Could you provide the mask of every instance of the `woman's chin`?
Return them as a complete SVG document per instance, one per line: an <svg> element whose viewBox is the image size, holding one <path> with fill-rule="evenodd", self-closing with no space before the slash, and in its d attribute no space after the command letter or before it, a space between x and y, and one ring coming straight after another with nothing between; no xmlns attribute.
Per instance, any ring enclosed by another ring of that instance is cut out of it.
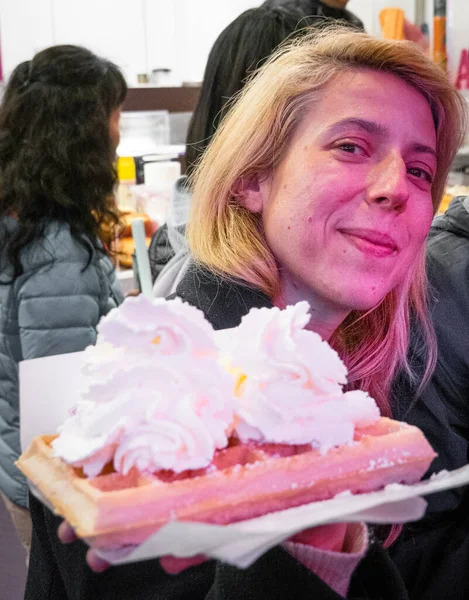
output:
<svg viewBox="0 0 469 600"><path fill-rule="evenodd" d="M371 310L380 304L388 292L388 291L369 290L362 288L363 289L353 290L343 295L343 304L350 312L354 311L358 311L362 312Z"/></svg>

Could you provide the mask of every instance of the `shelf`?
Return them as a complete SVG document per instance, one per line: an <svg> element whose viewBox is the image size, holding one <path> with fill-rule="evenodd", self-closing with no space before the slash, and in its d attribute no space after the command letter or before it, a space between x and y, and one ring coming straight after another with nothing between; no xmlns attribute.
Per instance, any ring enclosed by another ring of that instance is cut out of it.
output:
<svg viewBox="0 0 469 600"><path fill-rule="evenodd" d="M123 107L123 111L138 111L161 110L167 110L174 113L183 112L192 112L197 102L200 92L200 87L193 86L168 88L149 86L144 86L135 88L129 88Z"/></svg>

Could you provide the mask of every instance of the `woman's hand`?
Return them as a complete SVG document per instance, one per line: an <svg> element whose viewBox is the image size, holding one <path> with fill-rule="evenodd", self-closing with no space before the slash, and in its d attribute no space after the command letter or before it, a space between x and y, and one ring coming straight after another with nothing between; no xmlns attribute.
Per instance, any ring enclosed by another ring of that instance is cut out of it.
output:
<svg viewBox="0 0 469 600"><path fill-rule="evenodd" d="M99 557L96 552L91 549L87 551L86 558L87 563L93 571L99 573L104 571L111 565ZM68 522L63 521L58 529L58 537L63 544L70 544L78 539L74 530Z"/></svg>
<svg viewBox="0 0 469 600"><path fill-rule="evenodd" d="M205 562L208 558L203 555L199 555L187 558L180 558L168 555L160 558L160 563L163 569L169 574L176 574L188 568ZM98 573L102 572L111 566L111 565L100 557L93 549L88 549L86 556L86 562L93 571ZM70 544L78 539L74 530L68 522L63 521L58 529L58 537L63 544Z"/></svg>
<svg viewBox="0 0 469 600"><path fill-rule="evenodd" d="M294 542L312 546L319 549L337 552L341 552L347 528L347 523L338 523L310 528L293 536L288 540ZM205 556L201 554L192 557L184 558L180 558L168 555L160 558L160 563L163 569L169 574L177 574L188 568L201 564L209 559ZM102 572L112 565L102 559L93 549L88 549L86 556L87 563L92 570L97 573ZM67 544L74 542L78 539L71 525L64 520L58 528L58 537L62 543Z"/></svg>
<svg viewBox="0 0 469 600"><path fill-rule="evenodd" d="M203 563L211 559L204 555L200 554L195 556L186 558L180 558L172 556L165 556L160 558L160 563L162 568L169 574L178 574L186 569Z"/></svg>

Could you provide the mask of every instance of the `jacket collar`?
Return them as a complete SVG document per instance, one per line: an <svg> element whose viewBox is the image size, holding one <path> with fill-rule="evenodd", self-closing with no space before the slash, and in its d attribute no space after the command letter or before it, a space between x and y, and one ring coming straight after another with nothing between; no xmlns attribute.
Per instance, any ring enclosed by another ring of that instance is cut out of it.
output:
<svg viewBox="0 0 469 600"><path fill-rule="evenodd" d="M242 317L248 313L251 308L273 307L272 302L264 293L257 289L249 286L246 282L226 279L192 263L177 288L176 295L202 311L215 330L236 327L241 321Z"/></svg>
<svg viewBox="0 0 469 600"><path fill-rule="evenodd" d="M469 239L469 196L460 196L454 198L451 202L446 212L442 215L435 218L433 222L431 232L440 231L447 231Z"/></svg>

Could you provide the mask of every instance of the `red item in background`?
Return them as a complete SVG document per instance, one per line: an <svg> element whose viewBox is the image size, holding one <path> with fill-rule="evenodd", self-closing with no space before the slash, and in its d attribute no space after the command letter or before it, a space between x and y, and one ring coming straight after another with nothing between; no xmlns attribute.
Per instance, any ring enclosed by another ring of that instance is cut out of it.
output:
<svg viewBox="0 0 469 600"><path fill-rule="evenodd" d="M469 90L469 54L468 49L463 49L461 53L460 61L456 81L456 85L457 89L462 90Z"/></svg>

